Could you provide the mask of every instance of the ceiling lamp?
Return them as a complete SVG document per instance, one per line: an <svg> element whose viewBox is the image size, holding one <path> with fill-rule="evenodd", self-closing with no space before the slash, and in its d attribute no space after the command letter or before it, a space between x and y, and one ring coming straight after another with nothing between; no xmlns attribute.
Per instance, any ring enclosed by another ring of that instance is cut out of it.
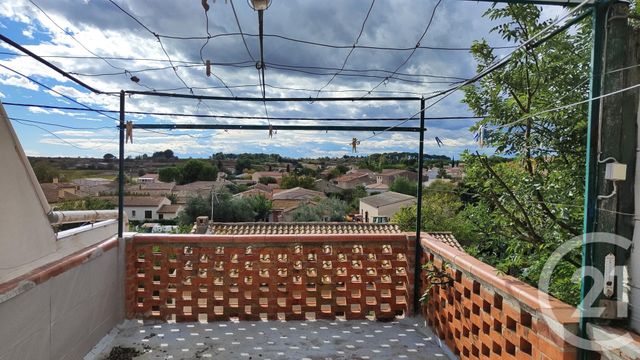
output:
<svg viewBox="0 0 640 360"><path fill-rule="evenodd" d="M249 3L252 8L257 11L262 11L267 9L270 5L271 1L269 0L249 0Z"/></svg>

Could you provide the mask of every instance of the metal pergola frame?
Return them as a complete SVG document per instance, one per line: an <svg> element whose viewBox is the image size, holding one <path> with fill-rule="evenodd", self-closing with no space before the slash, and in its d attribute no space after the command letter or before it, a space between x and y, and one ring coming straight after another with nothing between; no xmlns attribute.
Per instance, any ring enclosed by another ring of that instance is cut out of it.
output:
<svg viewBox="0 0 640 360"><path fill-rule="evenodd" d="M414 313L418 313L420 309L421 269L421 262L423 251L421 244L422 205L424 156L425 110L425 97L329 97L310 98L300 97L277 98L267 97L231 97L196 95L145 91L129 91L121 90L120 95L119 135L119 168L118 179L119 185L118 198L118 236L122 239L124 232L124 190L125 176L124 172L125 146L126 112L126 95L138 95L214 101L245 102L350 102L406 102L419 101L420 127L398 126L347 126L325 125L279 125L275 126L258 124L241 125L235 124L167 124L133 123L132 128L152 130L153 129L164 130L185 129L214 130L218 129L231 130L267 130L271 128L281 130L312 131L322 130L327 131L395 132L419 132L417 205L415 247L414 272L414 292L413 297Z"/></svg>

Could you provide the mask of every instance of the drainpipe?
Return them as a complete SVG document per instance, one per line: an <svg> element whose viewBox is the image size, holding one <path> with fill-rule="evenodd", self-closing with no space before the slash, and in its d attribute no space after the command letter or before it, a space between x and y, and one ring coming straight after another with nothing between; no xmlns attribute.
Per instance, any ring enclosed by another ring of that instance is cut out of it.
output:
<svg viewBox="0 0 640 360"><path fill-rule="evenodd" d="M51 225L85 222L89 222L94 223L100 221L118 218L118 210L89 210L85 211L53 211L47 214Z"/></svg>
<svg viewBox="0 0 640 360"><path fill-rule="evenodd" d="M640 332L640 96L638 96L637 123L637 135L636 162L634 182L634 221L633 242L628 263L630 278L628 284L630 295L630 299L629 303L630 309L630 326L635 332Z"/></svg>

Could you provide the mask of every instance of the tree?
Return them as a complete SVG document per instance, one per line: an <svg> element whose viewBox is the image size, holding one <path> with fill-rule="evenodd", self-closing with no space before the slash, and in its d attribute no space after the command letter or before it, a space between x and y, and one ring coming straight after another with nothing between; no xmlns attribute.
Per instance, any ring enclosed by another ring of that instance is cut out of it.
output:
<svg viewBox="0 0 640 360"><path fill-rule="evenodd" d="M389 185L389 190L407 195L416 196L417 192L417 182L411 181L405 177L398 177Z"/></svg>
<svg viewBox="0 0 640 360"><path fill-rule="evenodd" d="M247 198L247 201L251 207L254 213L255 213L254 218L255 221L267 221L272 208L272 201L261 195L257 195L259 196L254 196Z"/></svg>
<svg viewBox="0 0 640 360"><path fill-rule="evenodd" d="M481 259L491 263L503 271L532 284L536 284L542 267L553 249L562 242L581 233L586 134L587 104L549 112L542 111L565 104L581 101L588 93L589 53L589 26L579 25L575 32L562 32L535 47L516 53L509 63L485 77L476 85L466 87L464 101L475 114L485 116L471 129L475 131L484 126L484 143L512 160L494 164L486 157L468 152L462 155L466 170L465 184L477 191L477 202L467 205L463 211L483 238L470 248ZM531 5L511 4L503 7L492 7L484 14L491 19L503 22L493 30L508 41L522 44L552 21L540 21L541 9ZM563 300L575 304L578 298L578 285L570 282L570 276L580 261L580 254L576 252L561 262L562 273L552 279L551 293ZM481 71L490 66L498 56L485 40L473 44L472 52Z"/></svg>
<svg viewBox="0 0 640 360"><path fill-rule="evenodd" d="M51 165L46 161L42 160L37 162L33 165L33 170L37 178L40 183L51 183L54 178L59 178L60 174L59 170Z"/></svg>
<svg viewBox="0 0 640 360"><path fill-rule="evenodd" d="M446 171L443 167L440 167L438 170L437 176L435 176L439 179L445 179L449 176L448 175Z"/></svg>
<svg viewBox="0 0 640 360"><path fill-rule="evenodd" d="M299 205L296 209L292 211L291 216L293 222L319 222L323 220L322 210L318 207L310 204L304 203Z"/></svg>
<svg viewBox="0 0 640 360"><path fill-rule="evenodd" d="M298 187L302 187L308 189L315 190L315 178L308 176L299 176L294 173L290 173L283 176L279 186L283 189L288 189Z"/></svg>
<svg viewBox="0 0 640 360"><path fill-rule="evenodd" d="M203 160L193 159L189 160L182 166L181 171L182 176L180 182L185 184L190 183L197 181L215 181L217 177L218 172L216 167L208 162Z"/></svg>
<svg viewBox="0 0 640 360"><path fill-rule="evenodd" d="M164 167L166 168L161 168L158 172L158 177L160 181L165 182L175 182L173 181L180 183L181 181L181 172L179 168L177 167Z"/></svg>
<svg viewBox="0 0 640 360"><path fill-rule="evenodd" d="M348 205L345 201L335 198L326 198L319 203L319 207L323 210L323 215L328 217L329 221L344 221L347 214L348 209Z"/></svg>
<svg viewBox="0 0 640 360"><path fill-rule="evenodd" d="M244 154L242 154L236 161L235 169L236 173L237 174L241 174L246 169L250 169L251 167L251 160Z"/></svg>
<svg viewBox="0 0 640 360"><path fill-rule="evenodd" d="M273 184L277 183L277 181L274 177L264 176L259 178L259 183L266 185L269 184Z"/></svg>
<svg viewBox="0 0 640 360"><path fill-rule="evenodd" d="M83 199L66 201L55 205L55 210L63 211L78 210L111 210L116 208L118 206L111 201L98 198L88 197Z"/></svg>
<svg viewBox="0 0 640 360"><path fill-rule="evenodd" d="M103 155L103 160L106 162L110 162L117 158L116 157L116 156L110 153L106 153L108 154Z"/></svg>

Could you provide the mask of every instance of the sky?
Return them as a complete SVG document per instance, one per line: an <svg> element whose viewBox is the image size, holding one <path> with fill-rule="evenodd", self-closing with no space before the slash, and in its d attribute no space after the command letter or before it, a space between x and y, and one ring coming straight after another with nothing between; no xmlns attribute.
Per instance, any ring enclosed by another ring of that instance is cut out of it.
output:
<svg viewBox="0 0 640 360"><path fill-rule="evenodd" d="M126 119L138 123L270 124L277 132L270 138L267 130L134 130L134 144L126 144L126 155L135 156L171 148L179 157L207 157L215 153L272 152L291 157L314 157L353 155L350 142L354 137L360 141L357 155L397 151L418 152L418 133L394 132L277 131L278 125L291 124L324 125L419 126L419 121L374 121L369 118L411 118L420 110L420 102L313 102L314 97L426 96L476 74L476 64L468 49L474 41L486 39L492 47L513 46L491 31L497 24L481 16L491 3L459 0L376 0L336 0L330 1L274 0L264 14L264 46L266 97L303 97L311 100L302 102L254 102L204 101L136 95L126 97L126 110L131 111L209 115L201 118L128 114ZM255 59L259 59L258 16L246 0L233 2L244 37L244 43L230 1L210 0L207 18L200 0L167 1L163 0L14 0L0 2L0 32L90 85L103 91L150 90L202 95L254 97L262 96ZM102 157L106 153L118 154L117 114L4 105L26 153L32 156ZM0 66L0 101L14 103L119 110L119 95L98 95L84 89L27 56L16 56L17 50L0 41L0 64L40 82L44 87ZM425 153L459 157L460 152L479 148L470 129L475 120L426 121ZM427 110L426 117L473 115L462 101L462 92L456 92ZM268 119L227 119L219 115L265 117L265 106L269 117L346 118L359 120L323 122ZM561 7L545 7L543 17L554 18L564 13ZM351 47L357 41L358 45L407 49L402 51ZM212 76L206 77L204 61L211 60ZM413 49L434 15L420 45L427 48ZM496 50L499 55L508 52L509 48ZM282 38L305 40L305 44ZM314 44L342 45L338 48ZM140 22L121 11L116 4ZM206 42L207 31L213 37ZM436 137L443 141L438 147Z"/></svg>

